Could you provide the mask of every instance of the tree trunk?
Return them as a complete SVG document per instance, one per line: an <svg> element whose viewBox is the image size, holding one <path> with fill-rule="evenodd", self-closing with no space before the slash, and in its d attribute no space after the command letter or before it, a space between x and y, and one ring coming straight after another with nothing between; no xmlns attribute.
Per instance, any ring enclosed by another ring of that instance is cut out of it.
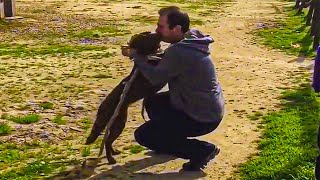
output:
<svg viewBox="0 0 320 180"><path fill-rule="evenodd" d="M5 17L14 17L15 15L15 0L4 0L4 11Z"/></svg>
<svg viewBox="0 0 320 180"><path fill-rule="evenodd" d="M320 41L319 32L318 30L317 35L314 36L313 49L314 50L316 50L319 46L319 39Z"/></svg>
<svg viewBox="0 0 320 180"><path fill-rule="evenodd" d="M304 7L305 9L306 4L306 0L300 0L301 4L300 3L298 12L299 14L302 13L303 9Z"/></svg>
<svg viewBox="0 0 320 180"><path fill-rule="evenodd" d="M320 92L320 47L317 49L316 56L314 64L314 70L312 82L312 88L313 88L315 92ZM320 149L320 146L319 147Z"/></svg>
<svg viewBox="0 0 320 180"><path fill-rule="evenodd" d="M301 0L296 0L295 8L298 9L300 4Z"/></svg>
<svg viewBox="0 0 320 180"><path fill-rule="evenodd" d="M320 37L319 38L320 32L320 22L318 17L317 20L314 26L314 30L313 34L314 32L313 36L314 35L313 50L315 50L319 47L319 43Z"/></svg>
<svg viewBox="0 0 320 180"><path fill-rule="evenodd" d="M307 24L308 26L311 25L311 21L313 16L315 4L315 0L311 0L309 10L307 16L306 26Z"/></svg>
<svg viewBox="0 0 320 180"><path fill-rule="evenodd" d="M318 15L319 17L319 7L317 7L319 4L319 0L314 0L314 10L312 18L311 33L312 36L315 36L316 34L316 29L319 18Z"/></svg>
<svg viewBox="0 0 320 180"><path fill-rule="evenodd" d="M315 168L316 178L318 180L320 180L320 154L317 158L316 163L316 170Z"/></svg>
<svg viewBox="0 0 320 180"><path fill-rule="evenodd" d="M3 0L0 0L0 19L4 18L4 4Z"/></svg>

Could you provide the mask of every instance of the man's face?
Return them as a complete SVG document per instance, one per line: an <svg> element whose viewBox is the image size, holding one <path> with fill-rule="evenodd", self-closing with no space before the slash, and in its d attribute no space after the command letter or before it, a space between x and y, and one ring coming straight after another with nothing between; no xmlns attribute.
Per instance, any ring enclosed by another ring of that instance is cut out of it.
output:
<svg viewBox="0 0 320 180"><path fill-rule="evenodd" d="M169 43L170 43L176 38L174 38L176 33L175 32L175 28L171 29L173 30L169 29L169 27L168 20L166 15L162 16L160 16L158 20L158 22L156 32L157 33L161 35L162 41Z"/></svg>

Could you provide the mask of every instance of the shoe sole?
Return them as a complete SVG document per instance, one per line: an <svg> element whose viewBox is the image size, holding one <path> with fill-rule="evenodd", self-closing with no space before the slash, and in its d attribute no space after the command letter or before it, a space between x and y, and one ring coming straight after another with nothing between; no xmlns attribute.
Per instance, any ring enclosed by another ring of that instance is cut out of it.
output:
<svg viewBox="0 0 320 180"><path fill-rule="evenodd" d="M208 155L206 159L204 159L200 166L196 167L194 167L190 166L190 161L189 163L185 163L183 166L183 170L188 171L200 171L200 170L205 168L209 162L215 158L220 152L220 149L217 145L215 149L211 154Z"/></svg>

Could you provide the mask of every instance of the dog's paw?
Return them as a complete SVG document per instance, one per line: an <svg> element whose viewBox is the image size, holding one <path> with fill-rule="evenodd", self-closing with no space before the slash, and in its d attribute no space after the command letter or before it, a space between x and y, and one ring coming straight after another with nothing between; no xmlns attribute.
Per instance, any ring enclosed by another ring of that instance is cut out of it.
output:
<svg viewBox="0 0 320 180"><path fill-rule="evenodd" d="M90 137L87 137L85 144L85 145L89 145L95 142L99 135L99 134L92 133L88 136Z"/></svg>
<svg viewBox="0 0 320 180"><path fill-rule="evenodd" d="M121 154L121 152L117 150L113 150L112 153L112 155L117 155Z"/></svg>
<svg viewBox="0 0 320 180"><path fill-rule="evenodd" d="M110 158L109 157L108 162L109 165L116 164L116 160L114 158Z"/></svg>

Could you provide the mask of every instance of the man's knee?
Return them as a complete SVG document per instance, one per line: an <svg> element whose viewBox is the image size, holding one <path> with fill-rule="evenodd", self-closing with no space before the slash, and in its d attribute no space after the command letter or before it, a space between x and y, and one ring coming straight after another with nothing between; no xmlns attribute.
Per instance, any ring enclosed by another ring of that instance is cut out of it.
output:
<svg viewBox="0 0 320 180"><path fill-rule="evenodd" d="M136 142L137 142L141 145L144 145L145 143L146 132L144 127L143 125L141 126L135 130L134 135Z"/></svg>
<svg viewBox="0 0 320 180"><path fill-rule="evenodd" d="M157 138L159 133L157 129L158 129L159 125L158 127L157 124L152 124L154 123L147 122L139 127L135 130L134 135L136 142L137 142L141 145L146 147L151 148L156 142L158 138Z"/></svg>

